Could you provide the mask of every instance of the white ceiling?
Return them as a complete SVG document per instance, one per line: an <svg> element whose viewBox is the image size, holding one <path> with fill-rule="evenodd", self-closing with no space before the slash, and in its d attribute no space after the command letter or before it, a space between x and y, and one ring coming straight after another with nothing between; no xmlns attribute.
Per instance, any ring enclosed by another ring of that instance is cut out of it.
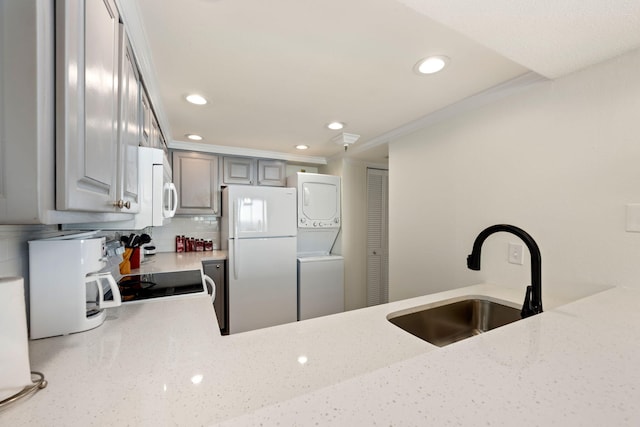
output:
<svg viewBox="0 0 640 427"><path fill-rule="evenodd" d="M346 154L379 163L385 162L386 140L381 137L457 102L533 70L551 79L640 46L640 0L629 1L527 0L322 0L187 0L164 2L153 0L119 0L123 3L137 2L134 9L139 16L139 29L148 48L138 54L153 72L148 81L160 116L174 141L187 141L185 134L202 134L204 146L233 152L238 149L261 150L292 156L301 154L322 158L343 154L343 148L331 140L343 131L361 136ZM419 76L411 70L419 59L435 54L451 57L450 66L437 75ZM196 91L209 99L207 106L199 107L186 103L184 96ZM342 131L330 131L323 126L334 119L348 124ZM294 148L295 144L308 144L310 148L302 153Z"/></svg>
<svg viewBox="0 0 640 427"><path fill-rule="evenodd" d="M548 78L553 79L640 47L640 0L521 0L397 0L415 10L447 26L460 32L518 63Z"/></svg>

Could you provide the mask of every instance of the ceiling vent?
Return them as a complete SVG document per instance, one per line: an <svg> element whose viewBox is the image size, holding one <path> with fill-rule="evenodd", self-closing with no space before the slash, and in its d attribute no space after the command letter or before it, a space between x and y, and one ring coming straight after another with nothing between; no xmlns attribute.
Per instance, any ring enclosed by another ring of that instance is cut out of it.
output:
<svg viewBox="0 0 640 427"><path fill-rule="evenodd" d="M356 142L360 137L360 135L348 133L341 133L332 139L333 142L337 144L344 146L345 152L348 148L348 146Z"/></svg>

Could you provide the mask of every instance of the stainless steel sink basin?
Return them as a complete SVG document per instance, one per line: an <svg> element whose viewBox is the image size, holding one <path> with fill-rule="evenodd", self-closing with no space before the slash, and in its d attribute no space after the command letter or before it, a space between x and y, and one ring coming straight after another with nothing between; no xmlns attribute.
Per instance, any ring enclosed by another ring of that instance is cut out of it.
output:
<svg viewBox="0 0 640 427"><path fill-rule="evenodd" d="M505 305L491 300L476 298L470 298L406 314L398 313L393 313L388 316L389 321L404 330L424 340L441 347L484 332L494 329L521 319L520 313L521 309Z"/></svg>

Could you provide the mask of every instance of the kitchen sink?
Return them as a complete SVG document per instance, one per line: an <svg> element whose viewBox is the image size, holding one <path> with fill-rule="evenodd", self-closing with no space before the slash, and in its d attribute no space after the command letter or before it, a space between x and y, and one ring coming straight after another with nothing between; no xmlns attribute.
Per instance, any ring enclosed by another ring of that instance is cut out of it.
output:
<svg viewBox="0 0 640 427"><path fill-rule="evenodd" d="M405 311L390 314L387 318L390 322L404 330L428 342L441 347L505 325L521 319L521 308L516 308L491 300L479 298L470 298L433 307L409 313Z"/></svg>

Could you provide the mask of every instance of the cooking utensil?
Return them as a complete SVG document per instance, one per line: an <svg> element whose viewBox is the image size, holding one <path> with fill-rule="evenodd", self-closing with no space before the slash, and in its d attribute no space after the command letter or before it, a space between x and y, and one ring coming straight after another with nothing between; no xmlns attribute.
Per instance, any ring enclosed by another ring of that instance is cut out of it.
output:
<svg viewBox="0 0 640 427"><path fill-rule="evenodd" d="M150 242L151 242L151 236L145 233L143 233L140 237L140 239L138 243L139 246L141 246Z"/></svg>

